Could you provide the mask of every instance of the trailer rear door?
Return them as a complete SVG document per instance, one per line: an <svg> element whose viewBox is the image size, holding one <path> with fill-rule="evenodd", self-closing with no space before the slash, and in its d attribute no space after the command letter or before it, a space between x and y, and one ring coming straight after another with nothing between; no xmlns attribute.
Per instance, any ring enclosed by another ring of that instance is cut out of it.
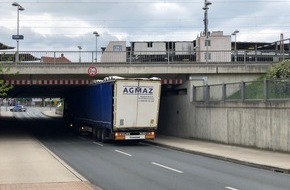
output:
<svg viewBox="0 0 290 190"><path fill-rule="evenodd" d="M114 103L114 129L132 129L157 128L159 111L160 93L161 84L159 80L139 80L134 79L130 80L116 80L115 84Z"/></svg>

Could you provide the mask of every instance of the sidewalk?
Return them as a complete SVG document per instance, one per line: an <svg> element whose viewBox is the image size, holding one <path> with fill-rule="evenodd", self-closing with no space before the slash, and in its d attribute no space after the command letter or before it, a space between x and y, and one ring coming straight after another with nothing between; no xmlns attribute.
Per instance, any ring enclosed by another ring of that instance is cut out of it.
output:
<svg viewBox="0 0 290 190"><path fill-rule="evenodd" d="M218 159L229 161L241 164L274 171L290 174L290 154L249 148L234 146L196 140L179 138L161 135L157 135L157 137L154 141L150 141L150 143L183 151L197 154Z"/></svg>
<svg viewBox="0 0 290 190"><path fill-rule="evenodd" d="M99 189L91 184L83 177L70 167L44 146L35 138L26 133L21 130L11 129L8 127L2 127L0 130L0 150L1 154L0 159L0 190L73 190L88 190ZM2 111L1 116L4 117L11 117L11 113Z"/></svg>

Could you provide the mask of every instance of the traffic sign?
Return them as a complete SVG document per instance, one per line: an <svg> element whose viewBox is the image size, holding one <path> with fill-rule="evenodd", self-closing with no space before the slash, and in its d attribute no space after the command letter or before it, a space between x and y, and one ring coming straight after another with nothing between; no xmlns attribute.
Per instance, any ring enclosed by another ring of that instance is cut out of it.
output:
<svg viewBox="0 0 290 190"><path fill-rule="evenodd" d="M88 68L88 75L91 76L96 76L97 74L97 68L93 66L92 66Z"/></svg>
<svg viewBox="0 0 290 190"><path fill-rule="evenodd" d="M23 40L24 38L24 36L22 35L12 35L12 39L17 40Z"/></svg>

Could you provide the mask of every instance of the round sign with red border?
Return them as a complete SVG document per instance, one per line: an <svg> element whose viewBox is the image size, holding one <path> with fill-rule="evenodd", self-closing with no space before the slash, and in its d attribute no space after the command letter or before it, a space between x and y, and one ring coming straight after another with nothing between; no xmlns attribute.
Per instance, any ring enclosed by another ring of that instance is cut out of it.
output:
<svg viewBox="0 0 290 190"><path fill-rule="evenodd" d="M97 74L97 68L92 66L88 68L88 75L91 76L96 76Z"/></svg>

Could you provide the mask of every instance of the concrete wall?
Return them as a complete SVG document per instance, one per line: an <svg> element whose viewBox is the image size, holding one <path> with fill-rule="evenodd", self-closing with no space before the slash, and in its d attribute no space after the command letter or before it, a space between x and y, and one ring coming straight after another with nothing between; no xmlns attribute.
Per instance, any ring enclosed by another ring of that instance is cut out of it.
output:
<svg viewBox="0 0 290 190"><path fill-rule="evenodd" d="M156 77L156 74L165 75L188 75L190 74L198 76L217 75L227 77L227 75L239 75L246 79L251 80L249 77L253 75L256 76L263 74L271 67L271 64L262 64L240 65L225 64L219 65L214 65L210 64L206 65L184 64L154 64L154 66L151 64L123 64L118 65L112 64L97 64L98 71L98 75L100 74L105 76L116 75L123 76L128 74L132 76L140 75L150 75L154 74ZM13 76L13 78L28 75L38 76L49 75L49 77L53 77L60 78L65 77L62 75L71 75L75 76L80 75L84 75L88 76L88 64L59 65L49 64L44 65L38 64L16 64L9 65L4 65L3 69L4 68L10 68L10 73L14 73L19 72L18 76ZM225 81L220 80L219 84ZM7 74L4 78L9 77Z"/></svg>
<svg viewBox="0 0 290 190"><path fill-rule="evenodd" d="M201 139L235 145L253 147L278 151L290 152L290 101L286 102L250 102L246 103L238 102L233 102L225 103L221 102L208 104L202 103L196 103L190 102L190 94L189 91L187 95L179 95L163 96L161 100L160 119L158 133L180 137Z"/></svg>

